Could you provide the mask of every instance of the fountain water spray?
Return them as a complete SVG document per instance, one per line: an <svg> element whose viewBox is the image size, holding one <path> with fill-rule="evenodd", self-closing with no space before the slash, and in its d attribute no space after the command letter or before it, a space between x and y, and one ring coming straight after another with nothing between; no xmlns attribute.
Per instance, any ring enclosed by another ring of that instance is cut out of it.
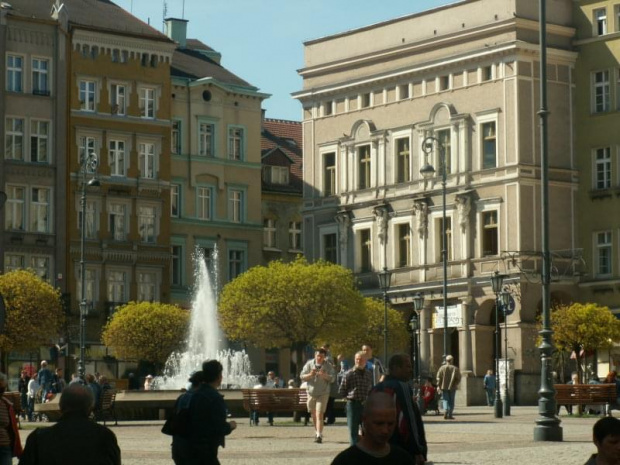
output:
<svg viewBox="0 0 620 465"><path fill-rule="evenodd" d="M245 351L234 351L226 347L225 339L218 323L216 294L215 290L216 274L209 270L209 263L218 264L218 253L216 248L210 254L198 247L193 257L195 275L190 324L185 351L171 354L165 365L163 376L155 378L153 385L155 389L178 389L186 386L188 379L193 372L200 370L203 362L212 359L217 359L223 366L223 378L222 387L231 388L251 387L256 381L256 377L251 375L251 368L249 358ZM217 270L217 266L212 266L213 270Z"/></svg>

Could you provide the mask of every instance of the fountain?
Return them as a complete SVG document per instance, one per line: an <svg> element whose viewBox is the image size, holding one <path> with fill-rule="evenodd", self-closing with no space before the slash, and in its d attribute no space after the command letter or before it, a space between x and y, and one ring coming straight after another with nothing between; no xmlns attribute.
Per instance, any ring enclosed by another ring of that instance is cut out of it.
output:
<svg viewBox="0 0 620 465"><path fill-rule="evenodd" d="M251 368L248 355L243 351L235 351L225 347L224 336L218 324L215 285L217 275L209 270L208 262L217 263L218 254L216 249L209 255L203 249L197 248L196 252L193 257L195 272L195 280L191 311L190 326L185 351L178 353L173 353L166 362L163 376L155 378L153 385L156 390L178 389L186 386L188 379L193 372L201 369L202 362L211 359L217 359L223 366L223 378L222 387L230 389L237 388L250 387L256 383L256 377L251 375Z"/></svg>

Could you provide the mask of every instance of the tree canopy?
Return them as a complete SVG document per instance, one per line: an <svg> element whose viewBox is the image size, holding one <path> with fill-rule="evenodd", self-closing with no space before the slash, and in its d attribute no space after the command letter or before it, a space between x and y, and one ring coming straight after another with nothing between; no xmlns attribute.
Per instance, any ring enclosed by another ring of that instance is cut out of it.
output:
<svg viewBox="0 0 620 465"><path fill-rule="evenodd" d="M12 350L31 350L58 340L65 319L61 299L60 292L42 279L31 270L18 270L0 275L0 294L4 299L6 310L6 318L4 330L0 336L0 349L7 351Z"/></svg>
<svg viewBox="0 0 620 465"><path fill-rule="evenodd" d="M219 317L221 327L231 339L245 341L263 348L288 347L298 350L298 355L307 344L318 345L329 342L332 346L332 353L339 351L355 352L366 341L375 344L378 353L382 350L383 304L371 299L365 299L358 290L352 271L339 265L323 261L310 264L302 257L292 262L272 261L266 266L256 266L241 275L224 287L219 302ZM397 311L392 309L389 313L390 336L402 346L404 330L406 338L406 327Z"/></svg>
<svg viewBox="0 0 620 465"><path fill-rule="evenodd" d="M184 345L189 324L190 315L188 311L174 305L160 303L142 302L130 302L116 311L103 328L102 341L105 345L112 348L117 357L142 360L154 363L158 367L162 367L172 352L181 350Z"/></svg>

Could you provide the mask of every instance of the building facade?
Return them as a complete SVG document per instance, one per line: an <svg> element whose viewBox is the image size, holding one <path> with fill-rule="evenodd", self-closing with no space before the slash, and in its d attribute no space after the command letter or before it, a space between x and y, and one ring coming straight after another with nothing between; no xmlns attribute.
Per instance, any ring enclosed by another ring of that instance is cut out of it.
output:
<svg viewBox="0 0 620 465"><path fill-rule="evenodd" d="M507 333L508 358L514 363L515 381L510 388L518 404L535 401L540 361L536 343L536 319L540 309L540 147L537 111L539 107L538 15L536 2L520 0L477 0L453 4L305 43L305 67L300 71L304 88L294 95L303 106L304 156L304 250L309 260L323 258L353 268L365 294L379 296L377 272L384 268L393 271L389 299L408 321L414 293L425 295L425 307L421 314L421 357L424 373L434 373L441 363L443 352L442 237L446 231L449 323L448 345L465 375L463 402L483 402L480 377L494 366L495 297L489 279L496 270L504 274L516 307L505 323L501 314L502 336ZM566 1L548 5L549 31L550 154L551 238L554 271L553 300L570 301L576 298L573 263L579 255L576 245L577 176L573 136L574 66L572 8ZM446 170L446 219L443 223L441 170ZM427 180L419 172L427 162L434 166L437 175Z"/></svg>

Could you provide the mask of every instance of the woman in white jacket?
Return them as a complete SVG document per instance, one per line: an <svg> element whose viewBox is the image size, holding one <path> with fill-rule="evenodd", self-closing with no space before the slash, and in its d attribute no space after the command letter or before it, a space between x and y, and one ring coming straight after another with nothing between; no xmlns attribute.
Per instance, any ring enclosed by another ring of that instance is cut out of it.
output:
<svg viewBox="0 0 620 465"><path fill-rule="evenodd" d="M34 407L36 394L40 387L38 380L38 374L35 372L32 377L28 384L28 390L27 394L28 398L28 404L27 408L28 416L29 421L32 422L33 420Z"/></svg>

